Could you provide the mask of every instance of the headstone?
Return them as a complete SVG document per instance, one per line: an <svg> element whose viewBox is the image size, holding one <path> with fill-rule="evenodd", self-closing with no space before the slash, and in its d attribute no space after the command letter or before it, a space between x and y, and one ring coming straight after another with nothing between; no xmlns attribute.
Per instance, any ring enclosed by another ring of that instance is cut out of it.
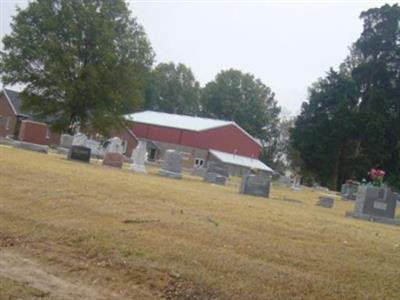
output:
<svg viewBox="0 0 400 300"><path fill-rule="evenodd" d="M122 141L119 137L113 137L107 141L106 152L107 153L116 153L123 154L124 148Z"/></svg>
<svg viewBox="0 0 400 300"><path fill-rule="evenodd" d="M69 149L68 155L68 159L73 160L82 161L80 162L85 162L89 163L90 162L91 150L90 148L84 146L74 145Z"/></svg>
<svg viewBox="0 0 400 300"><path fill-rule="evenodd" d="M359 186L356 198L354 212L347 212L345 216L350 216L363 219L372 220L385 223L394 224L400 224L400 220L395 219L396 206L397 202L396 198L394 194L390 189L386 187L382 188L371 186L364 185L366 186Z"/></svg>
<svg viewBox="0 0 400 300"><path fill-rule="evenodd" d="M103 161L103 165L104 165L116 168L122 168L124 160L124 158L122 154L109 152L105 154Z"/></svg>
<svg viewBox="0 0 400 300"><path fill-rule="evenodd" d="M292 191L298 192L301 191L300 183L301 179L300 175L295 175L293 178L292 185L291 187Z"/></svg>
<svg viewBox="0 0 400 300"><path fill-rule="evenodd" d="M210 161L207 163L207 167L203 180L206 182L222 185L225 185L227 177L229 176L228 170L225 164Z"/></svg>
<svg viewBox="0 0 400 300"><path fill-rule="evenodd" d="M226 177L222 175L215 173L211 172L207 172L204 177L203 179L206 183L207 182L220 185L225 185L226 181Z"/></svg>
<svg viewBox="0 0 400 300"><path fill-rule="evenodd" d="M18 133L18 140L24 142L35 144L43 145L47 145L48 141L48 135L50 132L48 127L47 124L34 121L27 119L21 121Z"/></svg>
<svg viewBox="0 0 400 300"><path fill-rule="evenodd" d="M164 159L164 161L162 167L159 171L160 176L168 177L176 179L181 179L182 177L181 173L182 165L182 158L180 154L175 150L170 149L165 152Z"/></svg>
<svg viewBox="0 0 400 300"><path fill-rule="evenodd" d="M105 154L104 148L102 146L98 141L90 139L87 139L86 143L86 147L90 148L91 150L91 156L98 158L103 158Z"/></svg>
<svg viewBox="0 0 400 300"><path fill-rule="evenodd" d="M147 142L140 140L139 140L138 144L134 150L133 150L131 158L132 158L133 162L130 169L136 172L142 173L146 173L145 163L146 159L147 151Z"/></svg>
<svg viewBox="0 0 400 300"><path fill-rule="evenodd" d="M19 141L15 141L14 143L14 147L17 148L28 150L36 152L48 154L49 147L45 145L41 145L27 142Z"/></svg>
<svg viewBox="0 0 400 300"><path fill-rule="evenodd" d="M240 193L242 194L258 196L265 197L269 197L270 187L270 179L268 176L264 176L251 174L247 174L242 177L242 179L240 189Z"/></svg>
<svg viewBox="0 0 400 300"><path fill-rule="evenodd" d="M341 186L341 194L343 199L346 200L356 200L357 191L359 184L356 182L347 182Z"/></svg>
<svg viewBox="0 0 400 300"><path fill-rule="evenodd" d="M330 197L322 196L318 198L320 199L319 200L316 205L321 206L327 208L332 208L334 204L334 199Z"/></svg>
<svg viewBox="0 0 400 300"><path fill-rule="evenodd" d="M62 134L60 138L60 142L59 146L62 148L67 148L67 149L71 148L72 144L73 144L74 136L67 134Z"/></svg>
<svg viewBox="0 0 400 300"><path fill-rule="evenodd" d="M229 177L229 174L228 169L226 165L222 163L212 161L208 161L207 163L207 167L206 169L208 173L216 173L223 176L227 178Z"/></svg>
<svg viewBox="0 0 400 300"><path fill-rule="evenodd" d="M82 133L78 133L73 136L72 146L82 146L86 147L86 144L88 139L86 135Z"/></svg>

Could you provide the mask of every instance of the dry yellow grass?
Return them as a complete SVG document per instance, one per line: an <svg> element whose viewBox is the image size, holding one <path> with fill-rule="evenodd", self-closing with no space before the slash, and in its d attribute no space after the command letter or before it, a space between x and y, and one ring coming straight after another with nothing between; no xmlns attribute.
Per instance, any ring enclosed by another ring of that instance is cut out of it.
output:
<svg viewBox="0 0 400 300"><path fill-rule="evenodd" d="M0 146L0 246L12 245L8 250L34 259L63 278L93 287L98 287L105 299L150 299L154 298L189 299L400 299L400 227L345 218L345 211L352 209L353 203L337 200L332 210L315 206L319 193L307 189L297 193L282 187L273 187L271 199L239 195L236 182L223 187L206 184L196 178L187 176L181 181L159 177L153 168L148 175L133 173L127 170L118 170L94 164L88 165L70 161L53 154L45 155ZM299 203L284 201L284 197L303 201Z"/></svg>

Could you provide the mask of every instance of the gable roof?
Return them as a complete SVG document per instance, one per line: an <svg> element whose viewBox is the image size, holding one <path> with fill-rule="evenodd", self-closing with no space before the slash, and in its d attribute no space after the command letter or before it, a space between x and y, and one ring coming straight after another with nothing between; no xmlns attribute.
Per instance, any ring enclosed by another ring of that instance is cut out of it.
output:
<svg viewBox="0 0 400 300"><path fill-rule="evenodd" d="M127 119L135 122L166 127L170 127L179 129L183 129L193 131L201 131L211 129L228 125L232 124L233 122L219 120L206 118L196 117L184 115L172 114L160 112L150 111L144 111L142 112L134 113L126 116Z"/></svg>
<svg viewBox="0 0 400 300"><path fill-rule="evenodd" d="M226 121L222 120L199 117L195 117L191 116L174 114L160 112L150 111L144 111L126 115L125 116L126 119L134 122L141 123L158 126L167 127L186 130L198 132L213 129L230 125L232 125L236 127L244 133L257 144L261 147L261 143L233 121Z"/></svg>
<svg viewBox="0 0 400 300"><path fill-rule="evenodd" d="M4 87L3 91L9 103L13 110L16 115L20 115L27 116L27 114L25 114L21 111L22 101L22 100L19 95L19 92L14 91L9 89L5 89Z"/></svg>
<svg viewBox="0 0 400 300"><path fill-rule="evenodd" d="M252 158L234 154L219 151L210 149L209 152L219 160L224 163L226 163L250 168L264 171L273 173L274 171L269 167L260 161L260 160Z"/></svg>

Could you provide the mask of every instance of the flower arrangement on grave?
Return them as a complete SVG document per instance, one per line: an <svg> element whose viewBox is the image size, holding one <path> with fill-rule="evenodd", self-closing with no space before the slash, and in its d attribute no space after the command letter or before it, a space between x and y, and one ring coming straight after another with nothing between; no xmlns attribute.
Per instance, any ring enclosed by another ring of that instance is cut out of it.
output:
<svg viewBox="0 0 400 300"><path fill-rule="evenodd" d="M368 173L369 176L372 181L372 185L378 187L379 187L382 185L385 174L385 172L384 171L380 169L376 169L372 168Z"/></svg>

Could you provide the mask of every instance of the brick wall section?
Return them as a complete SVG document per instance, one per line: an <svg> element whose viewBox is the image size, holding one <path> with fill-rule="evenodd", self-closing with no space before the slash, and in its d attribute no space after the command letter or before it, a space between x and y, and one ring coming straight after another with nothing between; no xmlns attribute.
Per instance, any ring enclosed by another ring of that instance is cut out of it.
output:
<svg viewBox="0 0 400 300"><path fill-rule="evenodd" d="M21 141L38 144L43 145L47 145L48 143L48 128L47 124L43 123L41 123L29 120L23 120L20 127L18 140L19 139Z"/></svg>
<svg viewBox="0 0 400 300"><path fill-rule="evenodd" d="M0 94L0 136L3 137L9 136L13 135L14 131L14 128L17 120L16 116L5 95L1 93Z"/></svg>

